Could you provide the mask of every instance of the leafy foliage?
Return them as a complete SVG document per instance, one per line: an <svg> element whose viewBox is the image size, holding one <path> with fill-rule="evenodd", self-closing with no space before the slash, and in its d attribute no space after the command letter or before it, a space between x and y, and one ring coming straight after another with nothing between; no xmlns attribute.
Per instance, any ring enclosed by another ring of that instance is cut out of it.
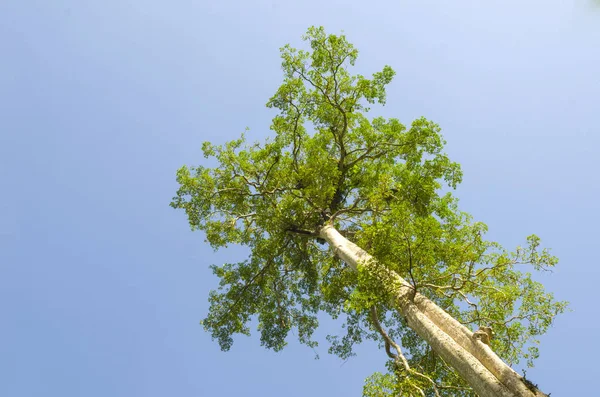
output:
<svg viewBox="0 0 600 397"><path fill-rule="evenodd" d="M353 346L369 338L385 343L368 313L376 306L380 323L388 329L389 336L403 348L414 374L389 361L389 374L375 374L366 381L364 396L403 395L433 395L432 382L447 396L467 396L473 394L459 377L397 315L380 285L370 280L374 275L353 272L318 239L318 231L327 221L374 256L378 262L409 279L413 286L462 322L471 326L492 325L496 334L492 347L509 364L525 358L530 365L537 356L537 339L567 305L554 299L527 271L547 270L558 263L533 235L527 238L527 246L510 252L483 237L488 228L457 208L457 200L449 193L441 195L442 183L454 188L462 179L461 167L447 158L439 126L423 117L414 121L408 129L396 119L367 118L368 105L385 104L385 88L395 75L388 65L369 79L348 73L359 53L343 36L327 35L323 28L310 28L303 39L310 44L310 51L298 50L287 45L281 49L284 82L266 105L279 110L271 125L275 137L263 143L246 143L244 136L220 146L207 143L203 145L204 156L217 159L218 168L183 167L176 172L179 189L171 204L186 211L192 229L204 230L208 243L216 250L236 243L250 248L250 256L242 262L211 267L220 281L218 290L210 292L210 314L201 322L225 351L231 347L234 334L249 334L249 319L258 317L261 344L276 351L284 348L290 330L295 329L300 342L314 347L318 343L312 338L320 312L345 319L345 335L329 336L330 352L346 358L353 354Z"/></svg>

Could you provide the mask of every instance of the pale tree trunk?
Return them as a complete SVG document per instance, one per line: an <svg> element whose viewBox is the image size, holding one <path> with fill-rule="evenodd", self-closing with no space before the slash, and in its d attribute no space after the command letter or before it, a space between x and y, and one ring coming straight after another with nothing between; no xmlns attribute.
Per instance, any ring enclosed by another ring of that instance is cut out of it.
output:
<svg viewBox="0 0 600 397"><path fill-rule="evenodd" d="M344 237L332 225L325 225L320 231L320 237L326 240L333 249L336 255L356 271L360 268L376 275L384 275L385 288L392 291L397 309L406 320L410 328L426 341L436 353L444 359L473 389L481 397L541 397L546 395L538 391L531 391L524 382L522 377L501 360L487 345L474 337L472 332L434 303L419 293L415 294L412 286L397 273L381 265L368 253Z"/></svg>

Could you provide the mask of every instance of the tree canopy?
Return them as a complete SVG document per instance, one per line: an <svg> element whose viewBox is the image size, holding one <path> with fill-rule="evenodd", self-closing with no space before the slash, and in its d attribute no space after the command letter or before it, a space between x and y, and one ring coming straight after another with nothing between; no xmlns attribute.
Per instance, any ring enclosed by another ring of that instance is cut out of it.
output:
<svg viewBox="0 0 600 397"><path fill-rule="evenodd" d="M303 38L311 47L300 51L288 45L281 48L283 83L266 105L279 111L272 121L273 137L262 143L247 143L244 136L221 145L203 143L203 155L216 160L218 167L181 167L176 174L180 186L170 206L185 210L192 228L205 232L207 242L216 250L233 245L248 246L250 254L244 261L211 267L220 280L218 288L210 293L210 311L202 323L225 351L231 348L234 334L250 334L249 321L256 317L262 346L279 351L285 346L292 328L302 344L317 346L313 336L321 312L344 322L342 334L328 336L329 351L345 359L353 355L354 346L369 338L380 342L387 352L390 373L372 375L365 385L364 396L384 396L386 391L408 395L474 395L468 386L406 323L380 285L372 282L372 275L354 271L318 235L324 224L333 225L341 234L371 254L381 264L406 278L414 290L424 295L469 328L492 327L494 336L490 343L494 351L510 365L525 360L530 367L538 356L538 339L566 307L533 278L532 272L549 270L558 263L535 235L525 238L523 246L510 251L484 237L488 227L459 209L457 200L449 191L462 181L461 167L446 156L439 125L420 117L408 127L395 118L367 117L370 105L385 104L387 86L396 74L388 65L368 78L350 73L359 53L344 35L327 35L323 28L311 27ZM390 344L402 350L413 372L400 369Z"/></svg>

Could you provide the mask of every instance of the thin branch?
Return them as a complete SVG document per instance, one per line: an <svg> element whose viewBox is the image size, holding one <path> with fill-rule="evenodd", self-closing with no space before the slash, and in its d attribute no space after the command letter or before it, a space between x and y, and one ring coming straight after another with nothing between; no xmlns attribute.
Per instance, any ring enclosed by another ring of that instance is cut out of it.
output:
<svg viewBox="0 0 600 397"><path fill-rule="evenodd" d="M385 343L386 354L395 361L396 365L399 366L401 362L403 368L409 373L420 378L424 379L430 383L435 393L436 397L441 397L438 390L437 384L429 377L411 368L406 358L403 354L401 348L387 333L379 321L377 311L375 306L371 306L370 315L373 325L383 338ZM415 385L412 385L424 395L424 391ZM394 347L396 354L391 352L390 347Z"/></svg>
<svg viewBox="0 0 600 397"><path fill-rule="evenodd" d="M406 234L404 228L402 228L402 233L407 243L407 246L409 258L409 275L411 279L413 288L413 299L416 294L417 292L417 286L413 273L413 256L412 254L410 240Z"/></svg>
<svg viewBox="0 0 600 397"><path fill-rule="evenodd" d="M288 232L306 236L311 237L318 237L319 233L317 232L304 229L300 229L292 227L285 229L285 231Z"/></svg>

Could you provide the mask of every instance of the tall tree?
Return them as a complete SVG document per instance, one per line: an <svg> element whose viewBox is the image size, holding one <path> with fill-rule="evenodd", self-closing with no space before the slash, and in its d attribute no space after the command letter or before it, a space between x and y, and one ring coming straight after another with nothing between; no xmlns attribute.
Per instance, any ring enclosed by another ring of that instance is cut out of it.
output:
<svg viewBox="0 0 600 397"><path fill-rule="evenodd" d="M389 373L375 373L364 385L363 396L542 396L536 386L509 368L523 358L530 366L538 355L537 338L547 330L556 315L564 311L567 303L557 302L529 272L547 270L557 263L535 236L528 236L525 246L510 252L483 237L488 228L458 209L457 200L449 193L441 194L442 182L453 189L462 179L460 167L445 155L439 126L424 118L416 119L408 129L396 119L367 118L368 104L385 104L385 88L396 73L387 65L370 79L349 73L359 54L343 35L327 35L323 28L311 27L303 38L310 44L310 51L298 50L287 45L281 49L284 82L266 105L280 110L270 126L275 136L264 143L246 144L244 137L219 146L204 142L203 156L217 159L218 167L181 167L176 174L180 187L170 206L186 210L191 228L204 231L208 242L215 250L235 244L250 248L247 260L211 267L220 280L218 290L210 292L210 311L202 323L225 351L232 347L234 333L249 334L248 320L257 316L261 344L276 351L284 348L290 330L295 328L300 342L314 347L318 343L312 338L321 311L344 321L345 334L329 336L329 351L345 359L353 355L353 347L367 338L379 341L387 356Z"/></svg>

